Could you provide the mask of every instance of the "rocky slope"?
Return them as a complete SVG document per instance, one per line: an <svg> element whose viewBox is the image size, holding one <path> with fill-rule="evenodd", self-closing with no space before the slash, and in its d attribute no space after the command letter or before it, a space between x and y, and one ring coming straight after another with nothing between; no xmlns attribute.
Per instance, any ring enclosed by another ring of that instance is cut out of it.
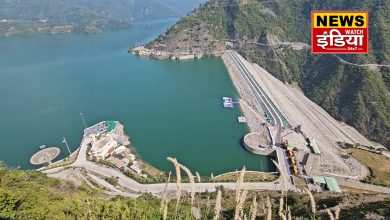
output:
<svg viewBox="0 0 390 220"><path fill-rule="evenodd" d="M361 64L379 64L390 65L390 2L385 0L371 0L363 1L343 0L339 1L275 0L211 0L180 21L169 30L146 46L159 50L165 51L172 54L199 53L211 54L229 47L239 51L246 58L257 63L281 80L287 83L298 83L306 95L321 106L338 120L343 121L353 126L369 138L390 147L390 68L385 66L380 67L373 65L352 65L348 63ZM346 55L338 57L330 55L314 55L307 49L290 42L298 42L310 44L310 10L368 10L370 15L370 53L366 55ZM225 41L231 42L226 46Z"/></svg>

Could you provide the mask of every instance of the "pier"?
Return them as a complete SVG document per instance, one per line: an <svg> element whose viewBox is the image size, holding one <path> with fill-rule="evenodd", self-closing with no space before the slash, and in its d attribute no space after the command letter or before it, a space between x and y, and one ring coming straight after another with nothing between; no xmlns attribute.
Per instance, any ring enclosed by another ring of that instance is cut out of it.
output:
<svg viewBox="0 0 390 220"><path fill-rule="evenodd" d="M236 101L232 101L234 100L230 97L225 97L221 98L223 99L223 107L226 108L234 108L234 104L238 104L240 103Z"/></svg>

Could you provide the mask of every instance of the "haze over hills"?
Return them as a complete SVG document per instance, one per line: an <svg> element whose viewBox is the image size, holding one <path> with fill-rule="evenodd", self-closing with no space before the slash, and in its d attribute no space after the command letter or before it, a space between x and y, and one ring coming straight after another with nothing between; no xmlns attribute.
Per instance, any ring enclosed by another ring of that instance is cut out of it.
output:
<svg viewBox="0 0 390 220"><path fill-rule="evenodd" d="M201 2L198 0L188 0L184 1L170 0L119 0L115 1L103 0L39 0L35 1L19 0L0 0L0 36L26 35L26 34L49 33L78 32L95 33L107 29L128 27L134 19L160 18L180 16L184 15L197 6Z"/></svg>
<svg viewBox="0 0 390 220"><path fill-rule="evenodd" d="M308 97L320 105L336 119L352 125L369 138L390 147L390 70L388 66L390 62L390 2L383 0L356 1L350 0L335 1L275 0L268 1L246 0L213 0L208 2L188 16L183 18L165 34L161 35L156 41L152 42L147 46L171 53L192 53L209 54L226 49L225 41L233 42L233 49L237 50L249 60L257 63L282 81L288 83L297 83ZM302 45L310 45L310 15L312 10L368 10L370 17L370 51L368 55L344 55L339 57L331 55L313 55L307 47L302 49ZM285 46L291 43L299 48Z"/></svg>

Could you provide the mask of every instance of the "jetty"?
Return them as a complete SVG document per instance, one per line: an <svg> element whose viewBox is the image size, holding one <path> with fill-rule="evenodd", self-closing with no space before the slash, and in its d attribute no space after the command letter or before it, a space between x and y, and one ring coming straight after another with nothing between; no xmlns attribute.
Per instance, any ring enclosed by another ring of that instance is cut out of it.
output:
<svg viewBox="0 0 390 220"><path fill-rule="evenodd" d="M225 97L221 98L223 99L223 107L226 108L234 108L234 104L238 104L240 103L236 101L232 101L234 100L230 97Z"/></svg>
<svg viewBox="0 0 390 220"><path fill-rule="evenodd" d="M238 122L241 123L247 123L247 121L245 117L243 116L239 116L238 118Z"/></svg>

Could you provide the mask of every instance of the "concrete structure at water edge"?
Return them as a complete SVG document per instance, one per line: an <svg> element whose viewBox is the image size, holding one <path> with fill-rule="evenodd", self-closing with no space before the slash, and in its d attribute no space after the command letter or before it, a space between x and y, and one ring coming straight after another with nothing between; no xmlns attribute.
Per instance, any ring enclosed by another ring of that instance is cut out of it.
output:
<svg viewBox="0 0 390 220"><path fill-rule="evenodd" d="M33 155L30 159L30 163L34 165L44 165L42 164L48 165L52 163L52 159L53 161L60 153L60 149L56 147L51 147L39 151Z"/></svg>
<svg viewBox="0 0 390 220"><path fill-rule="evenodd" d="M266 156L274 153L275 149L271 146L266 134L261 132L252 132L244 136L244 147L249 151L255 154L261 155L265 155Z"/></svg>

